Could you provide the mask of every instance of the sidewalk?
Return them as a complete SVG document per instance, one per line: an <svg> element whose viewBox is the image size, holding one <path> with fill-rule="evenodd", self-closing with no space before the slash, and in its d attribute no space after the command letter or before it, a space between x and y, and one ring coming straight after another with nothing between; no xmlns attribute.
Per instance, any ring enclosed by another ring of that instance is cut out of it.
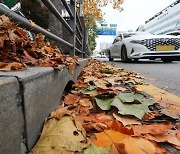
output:
<svg viewBox="0 0 180 154"><path fill-rule="evenodd" d="M104 153L118 154L119 153L161 153L178 153L178 149L180 149L180 130L179 126L180 104L180 98L144 82L143 78L134 72L127 72L120 68L116 68L96 60L91 59L80 75L77 82L73 86L69 93L63 98L62 103L58 109L52 113L45 122L41 136L35 147L32 149L31 153L82 153L90 154L95 153L99 154Z"/></svg>

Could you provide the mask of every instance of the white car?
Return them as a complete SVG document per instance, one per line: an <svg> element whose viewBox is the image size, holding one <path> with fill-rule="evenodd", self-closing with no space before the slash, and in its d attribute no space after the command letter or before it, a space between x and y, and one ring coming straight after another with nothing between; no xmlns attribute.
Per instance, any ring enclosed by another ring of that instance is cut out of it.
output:
<svg viewBox="0 0 180 154"><path fill-rule="evenodd" d="M153 60L157 58L161 58L162 61L166 62L170 62L172 61L180 58L180 38L176 36L166 35L155 35L145 32L123 32L125 33L120 33L115 39L109 51L109 61L113 61L114 58L121 58L122 63L123 62L129 62L132 58L136 61L139 59L151 59Z"/></svg>

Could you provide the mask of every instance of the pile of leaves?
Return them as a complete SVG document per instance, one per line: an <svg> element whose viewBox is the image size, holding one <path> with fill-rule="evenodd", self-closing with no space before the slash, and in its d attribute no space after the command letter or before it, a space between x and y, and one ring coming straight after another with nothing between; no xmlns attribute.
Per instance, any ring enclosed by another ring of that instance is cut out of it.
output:
<svg viewBox="0 0 180 154"><path fill-rule="evenodd" d="M25 69L27 67L31 66L52 67L56 69L60 69L60 64L65 64L63 65L69 66L72 72L74 71L74 63L78 64L77 58L73 58L66 55L63 55L60 50L56 47L52 46L49 42L44 42L45 36L41 34L37 35L34 40L31 40L29 36L28 38L27 31L19 27L15 23L11 22L9 18L4 15L3 15L1 16L0 17L0 71L4 71L19 70Z"/></svg>
<svg viewBox="0 0 180 154"><path fill-rule="evenodd" d="M134 72L127 72L120 68L116 68L96 60L90 59L87 65L82 72L80 76L69 93L65 96L64 96L62 105L55 111L51 113L50 117L46 120L44 126L40 139L30 153L34 154L39 153L44 153L48 154L53 153L74 153L97 154L124 154L131 153L136 154L171 153L172 151L163 147L158 143L166 143L171 145L176 152L180 149L180 128L179 117L170 116L169 112L161 112L167 109L152 98L143 92L136 90L137 85L145 84L140 76ZM172 108L167 110L173 113L174 109Z"/></svg>

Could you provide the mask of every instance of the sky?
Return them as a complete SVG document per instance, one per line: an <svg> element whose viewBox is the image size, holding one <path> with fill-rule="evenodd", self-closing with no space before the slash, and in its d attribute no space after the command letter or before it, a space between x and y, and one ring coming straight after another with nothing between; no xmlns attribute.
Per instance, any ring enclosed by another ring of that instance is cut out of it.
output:
<svg viewBox="0 0 180 154"><path fill-rule="evenodd" d="M106 14L104 16L103 18L107 24L117 24L117 31L126 31L131 30L135 31L139 26L144 24L146 20L147 20L166 7L176 1L177 0L124 0L124 2L121 6L125 9L124 10L123 12L119 12L118 10L114 10L110 5L107 6L102 8L102 12ZM99 36L96 40L97 45L96 50L100 50L100 42L107 42L112 43L113 39L114 41L114 36Z"/></svg>

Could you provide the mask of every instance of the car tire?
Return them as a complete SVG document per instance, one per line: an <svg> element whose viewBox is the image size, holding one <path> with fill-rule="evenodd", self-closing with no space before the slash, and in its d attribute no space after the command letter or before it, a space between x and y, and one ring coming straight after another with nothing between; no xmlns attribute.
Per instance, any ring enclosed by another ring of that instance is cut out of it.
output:
<svg viewBox="0 0 180 154"><path fill-rule="evenodd" d="M173 61L173 59L171 58L161 58L161 60L165 63L169 63Z"/></svg>
<svg viewBox="0 0 180 154"><path fill-rule="evenodd" d="M130 62L130 60L127 56L127 50L125 46L123 46L121 50L121 61L124 63Z"/></svg>
<svg viewBox="0 0 180 154"><path fill-rule="evenodd" d="M134 59L134 62L138 62L140 60L138 59Z"/></svg>
<svg viewBox="0 0 180 154"><path fill-rule="evenodd" d="M109 53L109 61L113 61L114 57L113 59L111 56L110 50L108 51Z"/></svg>

